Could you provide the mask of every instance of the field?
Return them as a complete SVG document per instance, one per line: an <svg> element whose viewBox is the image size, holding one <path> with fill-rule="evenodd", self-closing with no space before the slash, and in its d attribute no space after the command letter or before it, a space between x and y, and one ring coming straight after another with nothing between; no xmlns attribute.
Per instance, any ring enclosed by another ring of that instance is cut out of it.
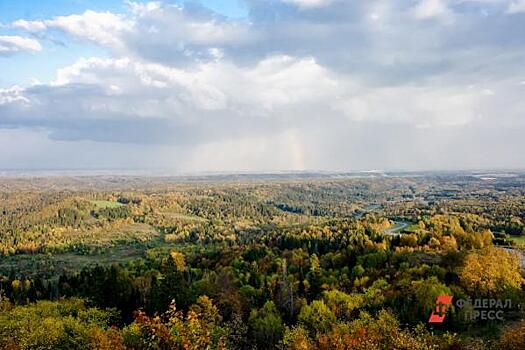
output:
<svg viewBox="0 0 525 350"><path fill-rule="evenodd" d="M94 201L90 201L98 208L115 208L123 205L123 204L118 202L105 200L92 200Z"/></svg>
<svg viewBox="0 0 525 350"><path fill-rule="evenodd" d="M513 242L517 245L524 245L525 247L525 236L509 236L508 240Z"/></svg>

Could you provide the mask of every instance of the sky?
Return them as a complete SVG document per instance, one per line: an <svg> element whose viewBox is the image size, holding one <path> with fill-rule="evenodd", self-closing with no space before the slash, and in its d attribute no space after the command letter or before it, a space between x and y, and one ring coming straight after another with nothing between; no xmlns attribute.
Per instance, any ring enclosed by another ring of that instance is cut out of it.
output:
<svg viewBox="0 0 525 350"><path fill-rule="evenodd" d="M149 2L93 0L14 1L0 0L0 169L161 170L175 172L238 171L256 172L318 170L330 171L391 170L525 169L525 0L206 0Z"/></svg>

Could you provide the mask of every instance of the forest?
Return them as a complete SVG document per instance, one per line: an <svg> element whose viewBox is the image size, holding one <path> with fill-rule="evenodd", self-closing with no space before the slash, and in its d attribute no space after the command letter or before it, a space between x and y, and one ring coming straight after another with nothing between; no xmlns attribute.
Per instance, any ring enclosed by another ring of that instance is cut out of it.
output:
<svg viewBox="0 0 525 350"><path fill-rule="evenodd" d="M85 176L53 177L0 177L0 349L293 349L300 350L321 349L463 349L468 350L525 349L525 271L525 174L445 173L248 175L184 177ZM443 296L452 298L448 306L438 301Z"/></svg>

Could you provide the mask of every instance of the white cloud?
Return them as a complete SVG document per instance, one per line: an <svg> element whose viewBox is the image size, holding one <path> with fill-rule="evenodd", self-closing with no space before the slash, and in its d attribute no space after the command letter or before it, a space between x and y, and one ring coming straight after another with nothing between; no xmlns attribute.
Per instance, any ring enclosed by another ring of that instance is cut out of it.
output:
<svg viewBox="0 0 525 350"><path fill-rule="evenodd" d="M81 14L77 14L66 16L58 16L50 20L36 21L17 20L11 24L12 27L22 29L31 32L38 32L50 29L57 29L79 38L92 41L104 45L117 46L121 46L121 37L123 33L131 30L134 22L119 15L109 12L97 12L88 10Z"/></svg>
<svg viewBox="0 0 525 350"><path fill-rule="evenodd" d="M29 32L38 32L43 31L47 28L43 21L29 21L22 19L18 19L20 20L14 21L11 25L11 27L15 28L22 29Z"/></svg>
<svg viewBox="0 0 525 350"><path fill-rule="evenodd" d="M323 7L327 6L335 0L282 0L283 2L293 4L301 8L312 8Z"/></svg>
<svg viewBox="0 0 525 350"><path fill-rule="evenodd" d="M515 14L520 13L524 13L525 11L525 0L512 0L508 7L508 13Z"/></svg>
<svg viewBox="0 0 525 350"><path fill-rule="evenodd" d="M13 103L26 103L30 102L28 99L23 96L23 93L24 89L18 86L14 86L8 89L0 89L0 105L3 105Z"/></svg>
<svg viewBox="0 0 525 350"><path fill-rule="evenodd" d="M329 71L319 65L311 58L300 59L287 56L272 56L250 67L239 67L228 61L218 60L200 64L190 69L182 69L159 64L133 60L129 58L113 59L103 59L97 58L81 59L74 64L59 70L55 80L50 84L49 89L80 85L97 87L102 93L112 95L111 99L106 100L104 95L94 99L104 98L104 108L127 115L154 116L164 118L178 118L169 111L175 106L183 118L193 118L200 119L198 110L212 111L260 117L271 117L274 112L283 116L293 108L314 105L327 102L339 96L341 87ZM141 107L145 101L141 97L148 98L155 107L147 112ZM84 104L91 102L84 96L71 96L67 99L82 99Z"/></svg>
<svg viewBox="0 0 525 350"><path fill-rule="evenodd" d="M171 143L168 136L174 126L186 135L176 143L201 143L214 142L228 135L275 132L295 128L309 128L328 119L335 123L346 121L362 123L394 124L425 128L460 126L474 123L481 110L488 108L486 96L494 96L493 89L458 86L444 87L420 86L402 86L376 87L366 86L350 76L338 74L322 66L311 57L303 58L280 55L274 55L252 65L241 67L226 59L203 62L190 68L181 68L129 58L111 59L92 58L80 60L74 64L59 70L55 80L50 84L25 89L19 88L3 92L3 100L11 103L12 122L52 127L59 134L81 126L79 138L110 141L111 136L100 135L99 126L85 127L84 122L104 124L104 119L130 125L119 132L123 142L154 142L148 137L144 140L139 130L144 126L138 120L149 120L160 128L151 135L159 143ZM39 111L45 111L46 117L35 123L34 116ZM75 119L64 118L74 110ZM496 108L497 101L493 101L490 108ZM519 109L510 115L519 115ZM63 102L56 105L57 98Z"/></svg>
<svg viewBox="0 0 525 350"><path fill-rule="evenodd" d="M42 50L42 46L37 40L25 37L17 36L0 36L0 55L8 55L20 52L28 52L33 53L38 52Z"/></svg>
<svg viewBox="0 0 525 350"><path fill-rule="evenodd" d="M416 18L420 19L437 18L442 17L449 16L451 13L446 0L421 0L413 9L413 13Z"/></svg>
<svg viewBox="0 0 525 350"><path fill-rule="evenodd" d="M44 22L48 27L60 29L75 36L97 42L104 45L119 44L119 37L121 33L131 30L133 24L131 21L125 20L122 16L116 15L110 12L96 12L88 10L81 15L74 15L57 17L50 21Z"/></svg>
<svg viewBox="0 0 525 350"><path fill-rule="evenodd" d="M138 15L143 15L149 12L154 11L162 7L162 3L157 1L142 3L126 0L125 2L130 8L133 14Z"/></svg>
<svg viewBox="0 0 525 350"><path fill-rule="evenodd" d="M59 30L80 39L92 41L112 49L118 54L137 54L143 56L156 56L165 54L165 51L175 52L186 57L190 57L202 51L208 52L209 46L218 47L223 45L236 44L251 41L254 37L254 33L250 33L248 24L239 22L230 22L217 16L192 15L181 7L174 5L164 5L159 2L138 3L128 2L130 13L124 14L117 14L109 12L97 12L88 10L81 14L76 14L65 16L58 16L48 20L33 21L19 20L11 23L11 27L25 30L32 33L45 31L50 29Z"/></svg>

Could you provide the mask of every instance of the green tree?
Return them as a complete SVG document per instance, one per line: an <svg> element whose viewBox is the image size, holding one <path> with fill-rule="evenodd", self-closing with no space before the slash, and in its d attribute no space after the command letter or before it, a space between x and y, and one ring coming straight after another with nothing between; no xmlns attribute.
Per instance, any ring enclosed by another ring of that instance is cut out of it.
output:
<svg viewBox="0 0 525 350"><path fill-rule="evenodd" d="M253 338L252 338L255 344L264 349L271 349L281 340L284 329L281 317L275 305L272 301L267 301L261 309L252 311L249 318L249 322L250 332Z"/></svg>
<svg viewBox="0 0 525 350"><path fill-rule="evenodd" d="M452 295L451 291L446 285L442 283L434 276L427 279L418 281L412 283L414 289L414 293L416 297L418 303L419 311L421 319L429 318L427 317L434 308L435 310L437 296L442 295Z"/></svg>
<svg viewBox="0 0 525 350"><path fill-rule="evenodd" d="M298 317L298 321L305 326L314 334L317 332L328 332L332 326L336 321L336 316L328 306L321 300L315 300L310 304L302 307Z"/></svg>

